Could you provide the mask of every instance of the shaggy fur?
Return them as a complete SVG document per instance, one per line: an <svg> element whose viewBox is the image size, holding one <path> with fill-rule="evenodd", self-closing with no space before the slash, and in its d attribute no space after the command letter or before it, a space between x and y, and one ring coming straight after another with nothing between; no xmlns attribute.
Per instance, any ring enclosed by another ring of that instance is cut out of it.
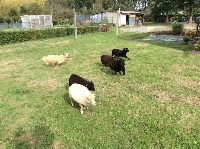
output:
<svg viewBox="0 0 200 149"><path fill-rule="evenodd" d="M46 63L46 65L56 66L62 63L68 58L69 58L69 54L67 53L63 53L65 54L57 55L51 55L45 56L41 59Z"/></svg>
<svg viewBox="0 0 200 149"><path fill-rule="evenodd" d="M125 74L125 65L124 60L119 58L115 58L114 56L104 55L102 55L101 58L102 65L103 64L110 67L110 69L114 70L117 75L117 71L118 73L119 71L120 75L122 70L124 76Z"/></svg>
<svg viewBox="0 0 200 149"><path fill-rule="evenodd" d="M113 59L116 57L114 56L106 55L102 55L101 58L101 63L105 65L105 66L109 66L112 65Z"/></svg>
<svg viewBox="0 0 200 149"><path fill-rule="evenodd" d="M83 109L86 107L88 110L88 105L91 104L95 106L96 104L95 100L95 96L94 94L90 94L92 93L86 88L88 87L82 86L84 85L73 83L75 84L72 84L69 88L69 96L71 103L72 106L74 106L72 99L78 103L80 107L80 113L83 114Z"/></svg>
<svg viewBox="0 0 200 149"><path fill-rule="evenodd" d="M89 89L87 90L95 91L94 84L92 81L89 81L75 74L72 74L69 79L69 86L70 86L75 83L80 84L87 87Z"/></svg>
<svg viewBox="0 0 200 149"><path fill-rule="evenodd" d="M129 59L126 55L127 52L129 52L128 48L124 48L123 50L115 49L112 50L112 56L115 55L117 57L124 57L128 59Z"/></svg>

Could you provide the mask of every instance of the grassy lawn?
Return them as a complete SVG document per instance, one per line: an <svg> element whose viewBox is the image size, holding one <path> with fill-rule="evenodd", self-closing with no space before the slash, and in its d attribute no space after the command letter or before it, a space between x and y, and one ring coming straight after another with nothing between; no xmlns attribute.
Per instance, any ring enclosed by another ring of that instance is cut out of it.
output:
<svg viewBox="0 0 200 149"><path fill-rule="evenodd" d="M149 42L143 42L135 39L144 35L129 33L122 33L117 37L114 32L79 35L77 40L72 37L55 38L46 40L35 41L6 45L0 47L0 134L0 149L12 148L21 149L37 148L52 149L91 148L100 148L104 149L109 148L137 148L200 148L200 54L192 53L193 45L178 45ZM80 114L78 105L72 108L68 96L68 78L73 73L77 74L94 82L97 106L93 107L91 106L89 110L85 110L83 115ZM108 68L103 66L100 62L100 56L104 54L110 54L113 48L121 48L128 47L130 51L127 55L131 60L125 60L126 76L117 75ZM46 55L51 54L61 54L67 52L72 56L61 65L55 68L45 65L41 58Z"/></svg>

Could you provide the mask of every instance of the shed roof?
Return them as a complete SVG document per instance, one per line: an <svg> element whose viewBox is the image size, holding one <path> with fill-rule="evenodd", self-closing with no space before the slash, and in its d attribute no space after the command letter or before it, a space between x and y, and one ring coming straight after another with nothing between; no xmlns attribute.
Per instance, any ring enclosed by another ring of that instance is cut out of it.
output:
<svg viewBox="0 0 200 149"><path fill-rule="evenodd" d="M133 11L120 11L120 13L125 14L142 14L144 13Z"/></svg>

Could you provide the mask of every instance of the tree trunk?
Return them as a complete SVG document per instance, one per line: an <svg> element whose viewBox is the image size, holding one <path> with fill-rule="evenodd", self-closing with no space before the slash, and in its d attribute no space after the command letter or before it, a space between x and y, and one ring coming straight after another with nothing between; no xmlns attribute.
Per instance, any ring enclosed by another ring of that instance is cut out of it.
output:
<svg viewBox="0 0 200 149"><path fill-rule="evenodd" d="M192 16L190 16L189 19L189 23L192 23Z"/></svg>
<svg viewBox="0 0 200 149"><path fill-rule="evenodd" d="M166 23L170 22L169 21L169 16L167 11L166 16Z"/></svg>
<svg viewBox="0 0 200 149"><path fill-rule="evenodd" d="M192 23L193 9L192 1L190 0L189 3L189 23Z"/></svg>

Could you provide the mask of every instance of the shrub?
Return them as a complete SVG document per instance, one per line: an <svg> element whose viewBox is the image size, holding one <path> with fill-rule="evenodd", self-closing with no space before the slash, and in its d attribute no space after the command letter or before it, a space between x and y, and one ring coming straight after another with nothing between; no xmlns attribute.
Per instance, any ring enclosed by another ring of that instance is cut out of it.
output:
<svg viewBox="0 0 200 149"><path fill-rule="evenodd" d="M200 48L200 38L198 39L197 39L196 43L194 45L195 50L198 50L199 52Z"/></svg>
<svg viewBox="0 0 200 149"><path fill-rule="evenodd" d="M72 35L74 32L74 28L69 27L69 28L64 27L62 28L52 28L38 29L22 30L4 31L0 31L0 45L12 43L18 42L22 42L30 40L43 39L51 38L56 37L62 37ZM98 26L92 26L94 27L88 26L90 27L83 27L77 28L78 30L78 34L89 33L97 32L98 30Z"/></svg>
<svg viewBox="0 0 200 149"><path fill-rule="evenodd" d="M181 24L173 24L172 28L173 26L172 33L175 35L180 35L183 31L183 25Z"/></svg>
<svg viewBox="0 0 200 149"><path fill-rule="evenodd" d="M187 36L183 36L183 40L185 44L189 44L188 43L190 39L190 37L186 35Z"/></svg>
<svg viewBox="0 0 200 149"><path fill-rule="evenodd" d="M4 18L0 16L0 23L4 23Z"/></svg>
<svg viewBox="0 0 200 149"><path fill-rule="evenodd" d="M105 24L99 24L99 31L101 32L105 32L109 31L109 26Z"/></svg>
<svg viewBox="0 0 200 149"><path fill-rule="evenodd" d="M190 38L189 36L183 36L183 41L187 42L191 39Z"/></svg>

